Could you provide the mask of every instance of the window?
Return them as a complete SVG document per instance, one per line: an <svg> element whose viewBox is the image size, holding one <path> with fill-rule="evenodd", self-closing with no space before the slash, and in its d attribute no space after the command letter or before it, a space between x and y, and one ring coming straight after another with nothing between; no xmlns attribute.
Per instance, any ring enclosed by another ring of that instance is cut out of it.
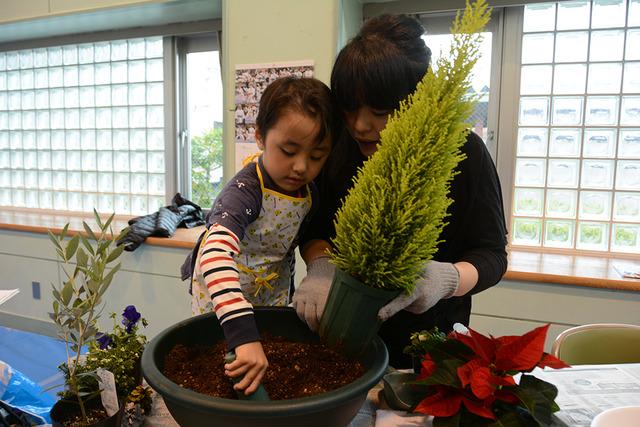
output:
<svg viewBox="0 0 640 427"><path fill-rule="evenodd" d="M222 86L217 34L204 34L178 38L179 93L181 94L179 103L182 107L179 114L180 141L181 193L203 208L209 208L223 185L223 154L222 131L223 110L222 105Z"/></svg>
<svg viewBox="0 0 640 427"><path fill-rule="evenodd" d="M497 89L500 71L499 55L494 55L494 51L500 49L500 41L497 33L502 14L501 10L497 9L493 11L491 20L483 34L483 39L480 49L481 55L473 70L471 81L473 94L478 99L475 109L469 120L473 130L483 139L494 157L496 150L494 136L497 123L497 102L498 94ZM438 59L449 53L453 37L450 33L450 28L456 13L446 13L442 14L424 15L421 19L426 31L423 39L432 52L432 66L436 69Z"/></svg>
<svg viewBox="0 0 640 427"><path fill-rule="evenodd" d="M145 214L165 204L165 170L163 40L160 36L0 52L0 205L7 206L64 210L114 212L122 214Z"/></svg>
<svg viewBox="0 0 640 427"><path fill-rule="evenodd" d="M517 142L511 228L511 243L516 245L640 254L640 0L592 0L525 5L523 14L519 102L517 116Z"/></svg>

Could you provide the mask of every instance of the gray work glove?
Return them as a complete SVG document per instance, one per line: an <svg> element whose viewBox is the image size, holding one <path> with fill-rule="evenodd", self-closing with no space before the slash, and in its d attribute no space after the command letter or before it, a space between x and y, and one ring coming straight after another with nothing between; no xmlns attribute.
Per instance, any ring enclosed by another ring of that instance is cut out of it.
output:
<svg viewBox="0 0 640 427"><path fill-rule="evenodd" d="M460 282L459 272L452 263L429 261L423 269L416 283L414 290L410 295L402 294L394 299L379 310L378 317L383 321L385 321L403 309L415 314L419 314L427 311L442 299L452 297L457 290Z"/></svg>
<svg viewBox="0 0 640 427"><path fill-rule="evenodd" d="M293 306L301 320L305 321L311 330L318 331L319 324L327 299L334 275L335 266L329 263L329 256L321 256L307 264L307 275L303 278L295 292L292 301Z"/></svg>

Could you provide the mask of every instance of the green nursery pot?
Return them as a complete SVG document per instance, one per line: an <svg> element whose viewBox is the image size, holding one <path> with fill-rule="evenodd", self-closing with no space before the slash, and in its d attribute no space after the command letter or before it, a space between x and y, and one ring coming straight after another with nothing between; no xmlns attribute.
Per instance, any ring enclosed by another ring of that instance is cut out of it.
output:
<svg viewBox="0 0 640 427"><path fill-rule="evenodd" d="M378 311L391 300L400 294L400 290L389 291L368 286L339 269L336 268L335 273L320 324L319 333L323 341L328 345L339 349L345 354L352 357L356 357L362 354L376 336L382 323L377 316Z"/></svg>
<svg viewBox="0 0 640 427"><path fill-rule="evenodd" d="M170 413L180 426L253 427L280 427L284 426L331 427L347 426L365 402L369 390L378 383L385 373L388 363L387 349L379 337L372 341L367 350L359 359L365 367L365 373L353 382L333 391L313 396L295 399L270 401L257 401L226 399L209 396L186 389L168 379L162 372L165 357L176 344L193 345L210 345L225 338L214 312L187 319L172 326L162 332L147 345L142 356L142 372L148 384L162 396ZM284 307L256 307L254 311L257 325L261 333L267 331L273 335L300 342L319 342L319 337L308 328L298 317L294 309Z"/></svg>

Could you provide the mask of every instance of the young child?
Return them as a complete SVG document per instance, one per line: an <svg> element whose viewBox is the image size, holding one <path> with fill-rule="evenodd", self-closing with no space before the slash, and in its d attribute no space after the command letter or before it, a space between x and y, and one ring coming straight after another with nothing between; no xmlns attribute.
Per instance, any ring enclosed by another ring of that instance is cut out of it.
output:
<svg viewBox="0 0 640 427"><path fill-rule="evenodd" d="M193 265L190 258L184 263L192 266L192 311L196 314L214 311L220 321L229 350L235 349L236 360L225 366L226 374L232 377L245 376L235 386L236 390L244 390L246 395L253 393L260 383L268 364L260 342L251 305L282 306L289 304L293 285L294 252L301 227L317 203L317 191L311 181L317 176L330 153L336 120L328 87L316 79L287 77L275 81L268 86L262 96L256 124L256 140L262 154L236 174L217 197L207 218L207 228L192 254Z"/></svg>

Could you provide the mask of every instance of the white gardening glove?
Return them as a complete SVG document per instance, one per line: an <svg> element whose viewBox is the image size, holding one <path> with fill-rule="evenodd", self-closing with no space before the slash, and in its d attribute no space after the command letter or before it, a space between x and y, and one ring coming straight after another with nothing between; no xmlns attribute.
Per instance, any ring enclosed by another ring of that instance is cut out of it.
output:
<svg viewBox="0 0 640 427"><path fill-rule="evenodd" d="M327 299L335 271L335 266L329 263L329 256L321 256L307 264L307 275L304 277L295 291L292 301L293 306L301 320L305 321L311 330L318 331L319 324Z"/></svg>
<svg viewBox="0 0 640 427"><path fill-rule="evenodd" d="M452 297L457 290L460 282L459 272L452 263L429 261L422 271L416 283L414 290L410 295L402 294L394 299L379 310L378 317L383 321L385 321L403 309L415 314L419 314L427 311L442 299Z"/></svg>

